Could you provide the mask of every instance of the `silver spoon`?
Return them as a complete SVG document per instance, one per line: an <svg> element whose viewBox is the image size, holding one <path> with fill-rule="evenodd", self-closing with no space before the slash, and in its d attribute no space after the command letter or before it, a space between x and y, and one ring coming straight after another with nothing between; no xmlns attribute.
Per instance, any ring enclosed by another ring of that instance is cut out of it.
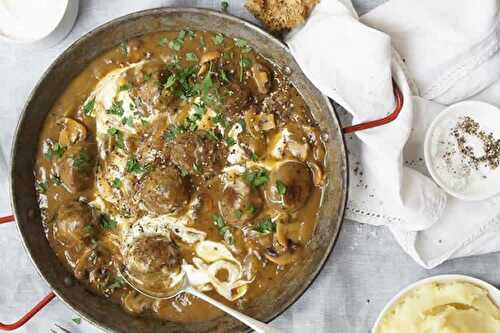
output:
<svg viewBox="0 0 500 333"><path fill-rule="evenodd" d="M174 297L181 293L187 293L197 297L214 306L237 319L254 330L258 333L283 333L281 331L241 313L233 309L197 290L190 284L185 273L183 276L178 288L174 288L170 293L153 293L143 290L133 282L127 275L126 271L122 271L121 275L127 284L140 293L148 297L159 299L169 299Z"/></svg>

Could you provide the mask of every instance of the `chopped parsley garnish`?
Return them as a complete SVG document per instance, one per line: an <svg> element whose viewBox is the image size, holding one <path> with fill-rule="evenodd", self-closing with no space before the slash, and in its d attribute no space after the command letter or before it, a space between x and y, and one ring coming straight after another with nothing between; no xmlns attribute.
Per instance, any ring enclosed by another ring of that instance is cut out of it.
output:
<svg viewBox="0 0 500 333"><path fill-rule="evenodd" d="M259 187L265 184L266 184L269 179L267 172L265 169L260 169L260 170L252 172L248 172L244 174L244 178L251 186L255 187Z"/></svg>
<svg viewBox="0 0 500 333"><path fill-rule="evenodd" d="M281 181L279 180L277 180L275 185L276 187L277 192L281 195L285 195L287 192L287 185Z"/></svg>
<svg viewBox="0 0 500 333"><path fill-rule="evenodd" d="M107 215L105 214L101 214L100 219L100 223L103 228L107 230L109 230L114 229L117 225L117 221L116 221L112 219Z"/></svg>
<svg viewBox="0 0 500 333"><path fill-rule="evenodd" d="M191 66L184 68L176 69L175 74L175 82L172 77L171 86L177 88L173 92L174 95L186 101L188 98L199 94L199 90L196 85L192 83L193 79L196 75L197 71L197 66ZM178 86L173 84L178 81Z"/></svg>
<svg viewBox="0 0 500 333"><path fill-rule="evenodd" d="M81 318L73 318L72 320L76 325L80 325L81 323Z"/></svg>
<svg viewBox="0 0 500 333"><path fill-rule="evenodd" d="M174 66L178 65L179 61L179 56L177 54L173 54L168 63L170 66Z"/></svg>
<svg viewBox="0 0 500 333"><path fill-rule="evenodd" d="M126 56L128 55L128 46L127 42L124 41L120 43L120 48L123 54Z"/></svg>
<svg viewBox="0 0 500 333"><path fill-rule="evenodd" d="M48 184L47 181L43 181L45 182L37 182L35 187L37 192L42 193L40 194L44 194L46 193L48 188Z"/></svg>
<svg viewBox="0 0 500 333"><path fill-rule="evenodd" d="M210 70L205 77L202 82L203 93L203 97L205 97L207 96L210 89L212 88L213 84L211 77L212 72Z"/></svg>
<svg viewBox="0 0 500 333"><path fill-rule="evenodd" d="M271 218L268 217L264 219L253 229L260 233L265 234L267 234L272 233L276 231L276 226L275 222L273 222Z"/></svg>
<svg viewBox="0 0 500 333"><path fill-rule="evenodd" d="M228 83L230 82L224 70L222 69L220 69L220 76L223 81Z"/></svg>
<svg viewBox="0 0 500 333"><path fill-rule="evenodd" d="M227 123L226 119L223 113L218 113L212 120L216 123L220 124L224 127L226 128L228 124Z"/></svg>
<svg viewBox="0 0 500 333"><path fill-rule="evenodd" d="M167 89L171 87L176 83L177 79L177 78L175 74L173 74L169 76L165 84L165 88L167 88Z"/></svg>
<svg viewBox="0 0 500 333"><path fill-rule="evenodd" d="M206 48L206 44L203 36L200 36L199 43L199 48L203 50L207 49Z"/></svg>
<svg viewBox="0 0 500 333"><path fill-rule="evenodd" d="M223 59L227 61L230 61L233 57L233 52L230 52L227 51L223 52Z"/></svg>
<svg viewBox="0 0 500 333"><path fill-rule="evenodd" d="M248 58L246 58L242 57L241 60L241 64L244 69L247 69L251 67L252 63Z"/></svg>
<svg viewBox="0 0 500 333"><path fill-rule="evenodd" d="M125 91L130 89L130 85L126 83L127 84L120 85L119 90L120 91Z"/></svg>
<svg viewBox="0 0 500 333"><path fill-rule="evenodd" d="M122 120L122 124L124 125L128 125L129 127L133 127L134 125L134 118L131 116L127 117L123 117Z"/></svg>
<svg viewBox="0 0 500 333"><path fill-rule="evenodd" d="M222 227L226 226L224 219L220 215L216 214L214 215L213 215L212 219L214 223L218 228L222 228Z"/></svg>
<svg viewBox="0 0 500 333"><path fill-rule="evenodd" d="M212 216L212 219L217 228L219 233L224 239L227 243L232 244L234 243L234 239L229 226L227 225L221 215L216 214Z"/></svg>
<svg viewBox="0 0 500 333"><path fill-rule="evenodd" d="M111 284L109 284L107 288L108 288L113 292L117 289L123 288L125 284L125 280L120 276L115 276L112 281Z"/></svg>
<svg viewBox="0 0 500 333"><path fill-rule="evenodd" d="M201 165L195 163L194 165L193 163L193 169L196 173L201 174L203 171L203 169Z"/></svg>
<svg viewBox="0 0 500 333"><path fill-rule="evenodd" d="M47 158L45 159L51 160L54 155L58 157L59 158L61 158L66 150L66 146L56 143L54 144L49 146L47 150L44 155Z"/></svg>
<svg viewBox="0 0 500 333"><path fill-rule="evenodd" d="M181 131L178 127L174 126L172 126L164 133L163 137L165 140L170 141L174 139Z"/></svg>
<svg viewBox="0 0 500 333"><path fill-rule="evenodd" d="M59 175L55 174L53 174L51 178L51 179L54 184L54 185L58 186L62 184L62 181Z"/></svg>
<svg viewBox="0 0 500 333"><path fill-rule="evenodd" d="M88 225L85 225L83 229L84 229L86 236L88 236L92 235L95 231L94 226L90 224L86 224Z"/></svg>
<svg viewBox="0 0 500 333"><path fill-rule="evenodd" d="M236 219L240 219L242 216L242 211L239 209L235 209L234 212L234 216Z"/></svg>
<svg viewBox="0 0 500 333"><path fill-rule="evenodd" d="M244 119L242 118L243 119L239 119L238 122L244 132L246 129L246 123Z"/></svg>
<svg viewBox="0 0 500 333"><path fill-rule="evenodd" d="M239 38L235 38L234 41L236 46L240 48L244 48L249 47L248 43L245 39Z"/></svg>
<svg viewBox="0 0 500 333"><path fill-rule="evenodd" d="M169 42L169 47L174 50L176 51L180 51L184 43L184 41L186 34L190 34L189 35L191 39L194 38L195 33L189 30L182 30L180 31L179 32L177 38Z"/></svg>
<svg viewBox="0 0 500 333"><path fill-rule="evenodd" d="M164 45L168 44L168 38L164 36L160 38L159 43L160 46L166 46Z"/></svg>
<svg viewBox="0 0 500 333"><path fill-rule="evenodd" d="M187 52L189 53L186 53L186 60L188 61L197 62L198 60L198 58L195 53L191 52Z"/></svg>
<svg viewBox="0 0 500 333"><path fill-rule="evenodd" d="M119 116L123 116L124 112L123 105L123 101L114 101L109 109L106 110L106 113L115 115Z"/></svg>
<svg viewBox="0 0 500 333"><path fill-rule="evenodd" d="M191 39L189 40L193 40L196 35L197 34L193 31L188 29L185 29L183 30L186 35L187 33L187 36Z"/></svg>
<svg viewBox="0 0 500 333"><path fill-rule="evenodd" d="M226 140L226 142L228 146L232 146L236 144L236 141L231 137L227 137Z"/></svg>
<svg viewBox="0 0 500 333"><path fill-rule="evenodd" d="M241 83L243 80L243 74L246 69L250 68L252 64L250 60L248 58L240 57L239 65L240 69L239 73L240 75L239 79Z"/></svg>
<svg viewBox="0 0 500 333"><path fill-rule="evenodd" d="M180 171L181 177L185 177L189 175L189 172L183 168L180 168Z"/></svg>
<svg viewBox="0 0 500 333"><path fill-rule="evenodd" d="M252 161L257 162L259 159L258 155L256 153L252 153L251 157Z"/></svg>
<svg viewBox="0 0 500 333"><path fill-rule="evenodd" d="M219 45L223 43L224 41L224 35L221 33L217 33L213 38L215 45Z"/></svg>
<svg viewBox="0 0 500 333"><path fill-rule="evenodd" d="M241 53L247 53L251 52L252 49L250 47L246 47L241 49Z"/></svg>
<svg viewBox="0 0 500 333"><path fill-rule="evenodd" d="M152 74L150 73L145 73L143 77L143 78L145 82L149 81L152 77Z"/></svg>
<svg viewBox="0 0 500 333"><path fill-rule="evenodd" d="M90 157L88 154L84 152L80 152L78 155L74 155L72 158L73 160L73 167L74 167L78 169L82 169L88 166L88 165L90 161Z"/></svg>
<svg viewBox="0 0 500 333"><path fill-rule="evenodd" d="M122 185L122 182L120 178L115 178L112 183L112 187L116 189L120 189Z"/></svg>
<svg viewBox="0 0 500 333"><path fill-rule="evenodd" d="M222 0L221 3L221 8L223 12L227 12L228 11L229 3L227 0Z"/></svg>
<svg viewBox="0 0 500 333"><path fill-rule="evenodd" d="M109 128L108 130L108 134L115 137L116 143L116 144L119 148L124 149L125 149L124 137L122 132L119 130L115 128Z"/></svg>
<svg viewBox="0 0 500 333"><path fill-rule="evenodd" d="M96 100L95 96L94 96L84 104L83 109L83 113L88 116L89 115L91 114L94 108L95 104L95 100Z"/></svg>
<svg viewBox="0 0 500 333"><path fill-rule="evenodd" d="M257 211L257 209L254 205L250 205L248 208L248 212L252 215L255 215Z"/></svg>
<svg viewBox="0 0 500 333"><path fill-rule="evenodd" d="M137 159L133 158L127 161L126 168L127 172L140 173L144 172L144 167L139 163Z"/></svg>
<svg viewBox="0 0 500 333"><path fill-rule="evenodd" d="M182 49L183 41L179 41L178 39L174 39L169 42L169 47L174 50L176 51L180 51L181 47Z"/></svg>
<svg viewBox="0 0 500 333"><path fill-rule="evenodd" d="M216 141L218 141L222 139L222 136L219 131L216 131L212 129L209 129L207 132L208 137L213 140Z"/></svg>

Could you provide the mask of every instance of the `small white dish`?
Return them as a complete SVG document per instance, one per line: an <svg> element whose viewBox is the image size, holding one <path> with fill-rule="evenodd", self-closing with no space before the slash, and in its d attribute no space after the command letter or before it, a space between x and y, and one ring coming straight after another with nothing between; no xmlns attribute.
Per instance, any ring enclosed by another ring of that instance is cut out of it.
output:
<svg viewBox="0 0 500 333"><path fill-rule="evenodd" d="M8 42L29 49L40 49L52 47L66 37L73 27L78 14L79 4L79 0L38 0L34 1L30 0L0 0L0 18L3 22L4 26L0 25L0 41ZM43 14L46 21L42 22L33 23L31 27L29 25L30 18L35 15L41 17Z"/></svg>
<svg viewBox="0 0 500 333"><path fill-rule="evenodd" d="M444 140L451 128L467 115L479 123L481 129L488 133L492 133L496 138L500 138L500 109L487 103L476 101L465 101L450 106L441 112L433 121L427 130L424 145L424 155L427 168L434 181L444 190L451 195L462 200L473 201L484 200L492 197L500 193L500 167L493 170L481 166L478 171L473 170L471 175L467 178L462 173L467 173L459 168L457 173L453 174L443 156L444 151L440 149L450 149L449 141ZM451 136L448 137L452 140Z"/></svg>
<svg viewBox="0 0 500 333"><path fill-rule="evenodd" d="M410 285L402 290L387 303L379 315L372 329L371 333L377 333L382 320L386 314L395 304L398 301L405 295L412 290L425 284L436 282L445 283L453 282L457 281L466 282L476 285L488 291L490 299L500 308L500 290L494 286L482 280L472 277L464 275L452 274L448 274L446 275L439 275L423 279L416 282Z"/></svg>

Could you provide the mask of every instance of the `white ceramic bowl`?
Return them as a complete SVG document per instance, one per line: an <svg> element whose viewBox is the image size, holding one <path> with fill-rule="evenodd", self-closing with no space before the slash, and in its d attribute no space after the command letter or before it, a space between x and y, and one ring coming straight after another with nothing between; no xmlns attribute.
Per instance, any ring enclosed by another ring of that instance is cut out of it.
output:
<svg viewBox="0 0 500 333"><path fill-rule="evenodd" d="M79 4L79 0L63 0L65 3L65 9L60 16L53 19L58 22L53 22L53 28L46 34L36 39L25 39L17 38L5 35L0 32L0 41L5 41L20 46L31 49L39 49L48 48L56 44L66 37L73 27L78 14Z"/></svg>
<svg viewBox="0 0 500 333"><path fill-rule="evenodd" d="M433 137L436 131L439 126L447 126L447 123L458 121L460 117L470 116L480 124L481 128L488 132L492 132L496 138L500 138L500 109L490 104L477 101L465 101L450 106L441 112L433 121L427 130L424 143L424 155L427 168L434 181L444 190L451 195L462 200L473 201L484 200L492 197L500 193L500 168L490 171L487 178L479 180L473 187L461 189L455 189L442 179L436 169L436 162L432 160L433 148Z"/></svg>
<svg viewBox="0 0 500 333"><path fill-rule="evenodd" d="M436 282L440 282L442 283L458 281L467 282L478 286L488 291L491 299L499 308L500 306L500 290L494 286L484 281L470 276L453 274L447 275L439 275L423 279L416 282L410 285L402 290L387 303L379 315L372 329L372 333L376 333L382 320L386 314L395 304L399 300L406 294L412 290L416 288L425 284Z"/></svg>

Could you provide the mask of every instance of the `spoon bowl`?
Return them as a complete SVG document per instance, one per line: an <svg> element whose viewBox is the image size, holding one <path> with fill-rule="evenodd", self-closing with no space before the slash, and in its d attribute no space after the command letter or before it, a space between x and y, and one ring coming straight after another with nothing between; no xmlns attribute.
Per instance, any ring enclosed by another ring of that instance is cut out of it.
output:
<svg viewBox="0 0 500 333"><path fill-rule="evenodd" d="M182 293L188 293L201 299L214 306L237 319L254 330L258 333L282 333L282 332L262 322L256 320L219 302L194 288L190 283L186 273L182 271L182 276L176 285L174 285L172 289L163 293L155 292L146 290L137 285L134 281L128 274L127 270L120 270L120 274L126 283L135 290L144 295L151 298L164 300L173 298Z"/></svg>

